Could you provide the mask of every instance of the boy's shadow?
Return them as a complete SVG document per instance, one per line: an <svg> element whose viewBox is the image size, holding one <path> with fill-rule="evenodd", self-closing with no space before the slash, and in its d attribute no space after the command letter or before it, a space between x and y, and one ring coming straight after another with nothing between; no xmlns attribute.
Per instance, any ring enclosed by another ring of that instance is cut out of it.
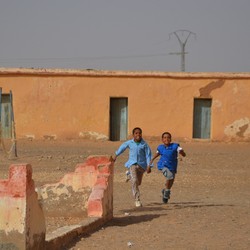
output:
<svg viewBox="0 0 250 250"><path fill-rule="evenodd" d="M227 204L217 203L219 204L211 203L198 202L194 202L190 201L192 202L172 202L167 204L167 207L165 203L165 208L162 209L167 210L180 209L191 208L195 208L212 207L222 207L229 206L227 207L235 206L232 204ZM151 203L150 205L154 207L155 205L159 205L162 203ZM158 208L157 209L158 211Z"/></svg>
<svg viewBox="0 0 250 250"><path fill-rule="evenodd" d="M132 224L136 224L153 220L153 219L168 215L167 211L179 209L194 208L194 209L206 207L217 207L234 206L231 204L215 204L211 203L193 202L174 202L172 203L167 204L159 203L151 203L146 205L146 206L138 208L133 208L124 210L120 210L120 212L124 213L128 213L128 215L127 216L119 217L114 217L111 221L106 224L108 226L122 226L120 227L127 226ZM148 212L147 214L139 215L130 215L130 213L140 213L143 212Z"/></svg>
<svg viewBox="0 0 250 250"><path fill-rule="evenodd" d="M148 204L142 207L137 208L133 208L124 210L119 210L120 212L125 213L139 213L147 211L151 212L155 211L159 211L166 210L166 204L160 203L150 203L152 204Z"/></svg>
<svg viewBox="0 0 250 250"><path fill-rule="evenodd" d="M122 217L114 217L111 221L106 224L107 227L114 226L118 226L122 227L134 224L138 224L138 223L150 221L163 215L150 214L146 214L144 215L133 215Z"/></svg>

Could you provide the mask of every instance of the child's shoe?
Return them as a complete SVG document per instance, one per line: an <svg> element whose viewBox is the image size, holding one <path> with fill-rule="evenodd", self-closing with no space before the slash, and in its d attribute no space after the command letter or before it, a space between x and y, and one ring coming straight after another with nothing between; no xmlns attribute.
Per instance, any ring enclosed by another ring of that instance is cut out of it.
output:
<svg viewBox="0 0 250 250"><path fill-rule="evenodd" d="M140 200L136 200L135 202L135 206L138 207L142 207L142 204Z"/></svg>
<svg viewBox="0 0 250 250"><path fill-rule="evenodd" d="M126 173L126 180L124 181L128 182L131 178L131 175L129 170L127 170Z"/></svg>
<svg viewBox="0 0 250 250"><path fill-rule="evenodd" d="M163 198L162 196L163 203L168 203L168 201L170 198L170 190L167 190L163 189L162 192Z"/></svg>

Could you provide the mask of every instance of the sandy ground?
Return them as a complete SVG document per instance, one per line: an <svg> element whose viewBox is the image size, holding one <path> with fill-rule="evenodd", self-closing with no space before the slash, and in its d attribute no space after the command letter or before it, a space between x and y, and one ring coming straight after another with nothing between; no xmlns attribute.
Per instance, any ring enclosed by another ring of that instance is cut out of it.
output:
<svg viewBox="0 0 250 250"><path fill-rule="evenodd" d="M180 161L175 183L172 190L172 194L168 204L162 204L161 190L164 186L164 178L155 166L151 174L144 174L141 190L141 195L143 207L135 208L131 192L130 183L125 183L125 172L124 163L127 158L127 152L120 156L115 163L114 192L114 219L98 230L91 234L80 237L65 249L186 249L250 249L250 143L220 143L198 142L180 144L186 150L187 157ZM121 143L117 142L104 142L77 140L57 141L33 141L21 140L17 142L18 158L10 160L5 157L3 150L0 150L0 178L5 179L8 175L8 169L11 163L30 163L33 168L33 178L37 186L47 183L57 182L66 172L74 171L76 164L83 161L88 155L111 155ZM160 141L148 141L154 153Z"/></svg>

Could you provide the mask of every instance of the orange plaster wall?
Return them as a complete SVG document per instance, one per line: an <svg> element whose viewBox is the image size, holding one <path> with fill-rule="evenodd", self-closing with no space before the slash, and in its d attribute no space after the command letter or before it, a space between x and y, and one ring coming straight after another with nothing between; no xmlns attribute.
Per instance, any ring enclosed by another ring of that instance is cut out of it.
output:
<svg viewBox="0 0 250 250"><path fill-rule="evenodd" d="M13 70L0 69L0 83L3 93L13 92L14 107L16 126L16 133L18 138L33 134L35 138L41 138L45 135L54 135L58 138L78 138L81 133L95 132L109 139L109 103L110 97L128 97L128 135L134 127L141 126L144 136L158 137L166 130L171 132L175 138L191 140L193 128L193 104L194 98L212 98L212 110L211 139L220 141L233 139L242 140L250 140L250 74L194 73L120 72L85 71L39 70ZM238 132L231 127L242 127L244 131Z"/></svg>

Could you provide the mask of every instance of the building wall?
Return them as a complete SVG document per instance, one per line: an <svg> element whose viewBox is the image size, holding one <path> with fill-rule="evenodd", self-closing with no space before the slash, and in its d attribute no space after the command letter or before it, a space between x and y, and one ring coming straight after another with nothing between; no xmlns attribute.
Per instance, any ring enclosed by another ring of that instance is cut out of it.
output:
<svg viewBox="0 0 250 250"><path fill-rule="evenodd" d="M11 90L13 94L13 98L17 138L32 136L37 139L46 136L54 136L58 138L78 138L89 133L109 140L109 114L110 110L109 103L111 97L128 97L128 135L134 127L139 126L143 129L143 136L148 137L159 137L163 131L170 131L174 137L183 140L192 140L193 128L193 108L194 98L212 98L211 117L211 140L218 141L250 141L250 73L175 73L153 72L123 72L75 70L15 69L2 69L0 71L0 85L3 93L7 93Z"/></svg>

